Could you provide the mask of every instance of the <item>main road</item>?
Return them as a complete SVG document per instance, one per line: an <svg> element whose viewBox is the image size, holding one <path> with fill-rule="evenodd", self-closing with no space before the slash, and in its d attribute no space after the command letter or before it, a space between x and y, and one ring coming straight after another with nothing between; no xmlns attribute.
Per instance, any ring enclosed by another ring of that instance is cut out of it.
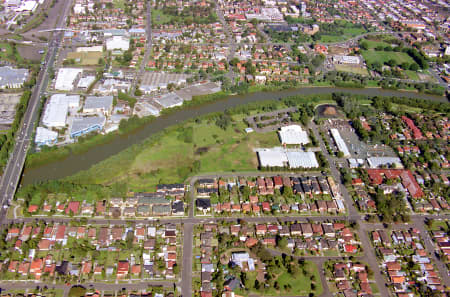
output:
<svg viewBox="0 0 450 297"><path fill-rule="evenodd" d="M1 206L9 205L15 194L23 169L28 149L32 140L31 138L33 134L35 122L37 122L40 100L48 84L49 78L49 74L48 70L52 67L60 44L64 33L58 32L53 35L49 43L48 51L43 64L36 81L37 83L32 90L32 94L29 100L27 109L22 120L22 124L16 135L14 150L10 155L2 177L0 183L0 194L1 192L0 203ZM59 28L64 26L73 0L67 0L64 7L58 23ZM0 223L5 220L7 210L5 206L0 211Z"/></svg>

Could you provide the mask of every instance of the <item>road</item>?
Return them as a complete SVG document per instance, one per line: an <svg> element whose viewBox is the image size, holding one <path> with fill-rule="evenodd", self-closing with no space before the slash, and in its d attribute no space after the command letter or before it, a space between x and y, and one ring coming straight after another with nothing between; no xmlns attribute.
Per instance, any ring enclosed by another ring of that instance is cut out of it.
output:
<svg viewBox="0 0 450 297"><path fill-rule="evenodd" d="M132 85L131 90L131 94L134 95L136 88L139 84L139 79L143 77L145 70L147 64L150 57L151 52L152 48L152 33L151 10L151 1L147 0L149 1L146 1L146 31L147 41L145 47L144 56L142 59L140 67L138 72L136 72Z"/></svg>
<svg viewBox="0 0 450 297"><path fill-rule="evenodd" d="M39 108L40 100L48 84L49 78L49 74L48 69L52 67L60 44L64 33L59 31L53 35L49 45L48 51L41 70L36 80L37 84L33 88L31 97L29 100L28 107L22 120L22 124L16 135L16 144L12 153L9 157L9 159L0 182L0 194L1 192L0 203L2 206L10 203L14 196L22 173L26 157L31 142L35 124L39 116L38 112ZM62 15L59 20L59 26L64 26L73 0L69 0L65 2ZM0 223L6 218L6 209L2 208L0 212Z"/></svg>
<svg viewBox="0 0 450 297"><path fill-rule="evenodd" d="M183 256L181 278L181 284L182 296L192 296L192 271L193 249L193 232L194 224L190 223L184 223L183 236Z"/></svg>
<svg viewBox="0 0 450 297"><path fill-rule="evenodd" d="M134 283L117 283L119 284L111 283L89 282L81 284L87 288L94 288L101 291L105 290L112 291L119 291L124 288L128 290L146 290L150 286L160 286L168 288L174 288L176 285L176 283L171 281L144 281L146 282ZM71 287L64 284L52 284L39 282L29 281L0 281L0 287L4 290L32 289L34 289L37 287L43 288L43 287L59 289L65 289Z"/></svg>

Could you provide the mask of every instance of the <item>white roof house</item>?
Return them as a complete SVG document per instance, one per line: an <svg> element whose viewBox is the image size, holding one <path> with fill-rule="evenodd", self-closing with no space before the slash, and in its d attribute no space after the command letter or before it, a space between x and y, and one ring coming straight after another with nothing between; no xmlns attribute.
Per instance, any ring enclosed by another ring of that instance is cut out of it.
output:
<svg viewBox="0 0 450 297"><path fill-rule="evenodd" d="M330 129L330 131L332 135L339 150L340 151L343 153L344 157L350 157L350 153L346 144L342 138L338 130L334 128L332 129Z"/></svg>
<svg viewBox="0 0 450 297"><path fill-rule="evenodd" d="M45 145L49 146L55 144L57 140L58 134L59 133L50 130L43 127L37 127L35 139L35 143L39 146Z"/></svg>
<svg viewBox="0 0 450 297"><path fill-rule="evenodd" d="M288 125L290 126L281 127L280 131L278 132L280 137L281 142L284 144L305 144L309 143L309 140L308 135L306 131L302 129L302 127L298 125Z"/></svg>
<svg viewBox="0 0 450 297"><path fill-rule="evenodd" d="M63 127L66 125L67 115L70 108L79 108L80 95L74 95L70 96L63 94L53 94L48 102L44 111L42 123L48 127Z"/></svg>
<svg viewBox="0 0 450 297"><path fill-rule="evenodd" d="M69 91L73 90L75 81L82 72L83 71L82 69L74 68L60 68L58 72L55 84L55 88L56 90Z"/></svg>
<svg viewBox="0 0 450 297"><path fill-rule="evenodd" d="M106 49L111 51L115 50L119 50L126 51L129 49L130 41L128 37L122 36L113 36L106 41Z"/></svg>

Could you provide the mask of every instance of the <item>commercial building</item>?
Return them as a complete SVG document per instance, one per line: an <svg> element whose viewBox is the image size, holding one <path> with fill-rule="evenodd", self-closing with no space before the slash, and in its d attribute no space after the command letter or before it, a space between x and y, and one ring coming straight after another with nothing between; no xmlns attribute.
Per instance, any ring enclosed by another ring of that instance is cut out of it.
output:
<svg viewBox="0 0 450 297"><path fill-rule="evenodd" d="M286 150L280 147L269 149L261 149L257 151L258 156L261 167L278 167L301 168L318 168L319 166L314 152L306 152L298 150Z"/></svg>
<svg viewBox="0 0 450 297"><path fill-rule="evenodd" d="M287 151L286 154L290 168L318 168L319 166L314 152L292 151Z"/></svg>
<svg viewBox="0 0 450 297"><path fill-rule="evenodd" d="M400 158L396 157L371 157L367 159L370 168L377 168L383 166L401 168L403 167Z"/></svg>
<svg viewBox="0 0 450 297"><path fill-rule="evenodd" d="M26 80L27 80L28 76L29 73L27 69L15 69L9 66L4 66L6 67L0 67L0 88L21 88Z"/></svg>
<svg viewBox="0 0 450 297"><path fill-rule="evenodd" d="M89 133L95 131L101 131L103 128L105 124L106 118L102 116L95 116L93 117L78 117L73 119L73 122L70 131L70 136L71 138L75 138Z"/></svg>
<svg viewBox="0 0 450 297"><path fill-rule="evenodd" d="M308 135L306 131L302 129L302 127L298 125L288 125L290 126L281 127L280 131L278 132L282 144L301 144L303 145L309 143L309 140Z"/></svg>
<svg viewBox="0 0 450 297"><path fill-rule="evenodd" d="M174 93L171 93L161 96L155 98L155 102L162 106L164 108L170 108L178 106L181 106L183 103L183 99L176 94Z"/></svg>
<svg viewBox="0 0 450 297"><path fill-rule="evenodd" d="M35 139L35 142L37 146L41 146L45 145L50 146L56 143L57 141L58 133L43 127L37 127Z"/></svg>
<svg viewBox="0 0 450 297"><path fill-rule="evenodd" d="M113 96L88 96L86 99L83 109L84 114L85 113L101 113L105 115L106 116L111 114L113 103Z"/></svg>
<svg viewBox="0 0 450 297"><path fill-rule="evenodd" d="M274 148L275 149L264 149L257 151L258 155L261 168L262 167L284 167L288 165L288 159L286 155L283 150Z"/></svg>
<svg viewBox="0 0 450 297"><path fill-rule="evenodd" d="M129 49L130 43L130 39L126 37L122 36L113 36L106 41L106 48L108 51L112 51L117 50L126 51Z"/></svg>
<svg viewBox="0 0 450 297"><path fill-rule="evenodd" d="M74 68L60 68L58 72L55 84L55 89L57 90L66 91L70 91L74 89L74 84L81 74L83 70L82 69Z"/></svg>
<svg viewBox="0 0 450 297"><path fill-rule="evenodd" d="M342 152L344 157L350 157L350 153L347 146L341 136L338 130L334 128L332 129L330 129L330 131L339 151Z"/></svg>
<svg viewBox="0 0 450 297"><path fill-rule="evenodd" d="M140 89L143 93L148 94L162 90L167 89L168 85L172 84L175 86L181 86L186 84L187 80L190 75L183 74L167 73L149 72L145 72L140 87Z"/></svg>
<svg viewBox="0 0 450 297"><path fill-rule="evenodd" d="M95 76L88 76L80 78L80 79L78 83L77 88L82 89L87 89L95 80Z"/></svg>
<svg viewBox="0 0 450 297"><path fill-rule="evenodd" d="M358 56L350 56L340 55L336 55L334 56L333 57L333 62L339 64L351 64L355 65L360 64L361 60Z"/></svg>
<svg viewBox="0 0 450 297"><path fill-rule="evenodd" d="M75 109L79 107L80 97L79 95L54 94L50 98L48 102L44 111L43 118L42 122L44 126L51 127L60 128L65 126L66 124L69 108Z"/></svg>

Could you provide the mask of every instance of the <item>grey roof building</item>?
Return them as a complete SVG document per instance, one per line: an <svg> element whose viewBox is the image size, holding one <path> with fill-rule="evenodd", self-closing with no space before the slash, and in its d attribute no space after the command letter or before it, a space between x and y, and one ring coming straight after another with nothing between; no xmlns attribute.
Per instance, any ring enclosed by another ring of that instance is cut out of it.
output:
<svg viewBox="0 0 450 297"><path fill-rule="evenodd" d="M100 113L100 112L106 115L110 114L112 110L113 100L113 96L88 96L86 99L83 109L83 112L88 113Z"/></svg>
<svg viewBox="0 0 450 297"><path fill-rule="evenodd" d="M101 116L97 116L93 117L82 117L74 118L71 128L70 133L70 137L74 138L87 134L93 131L101 131L103 128L106 120L105 117Z"/></svg>
<svg viewBox="0 0 450 297"><path fill-rule="evenodd" d="M3 66L5 67L0 67L0 88L21 88L26 80L27 80L28 76L29 73L27 69L16 69L9 66Z"/></svg>

